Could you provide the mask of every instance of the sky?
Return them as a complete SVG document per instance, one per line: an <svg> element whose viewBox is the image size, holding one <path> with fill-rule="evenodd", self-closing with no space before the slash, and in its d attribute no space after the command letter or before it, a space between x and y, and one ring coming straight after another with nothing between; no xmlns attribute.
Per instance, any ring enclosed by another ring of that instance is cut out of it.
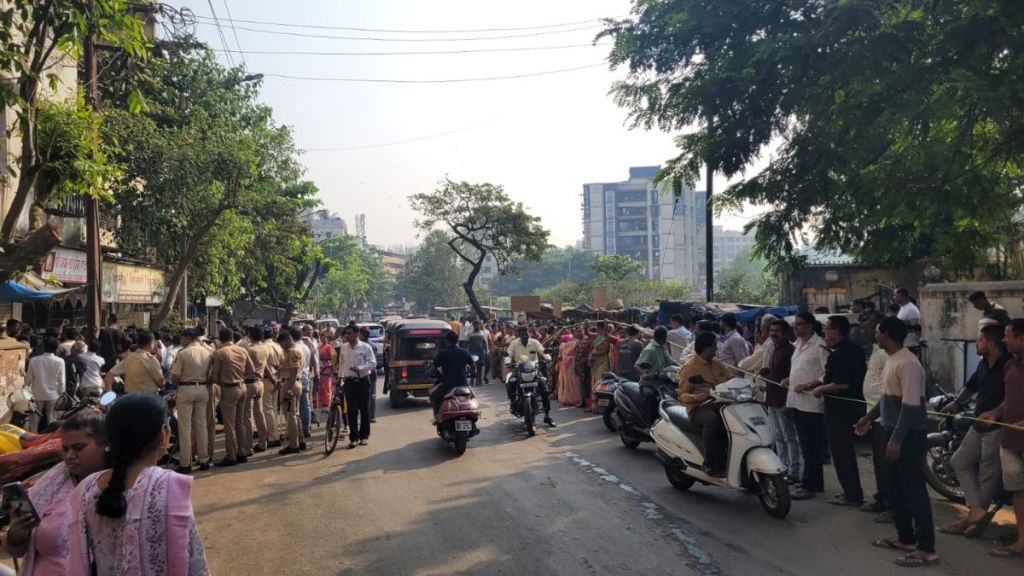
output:
<svg viewBox="0 0 1024 576"><path fill-rule="evenodd" d="M486 2L467 0L188 0L171 5L190 8L197 17L196 35L220 52L221 63L244 65L250 73L265 74L259 99L273 108L276 121L292 128L308 178L318 185L323 206L344 218L353 234L356 214L366 214L367 241L382 247L417 243L416 214L409 208L408 195L433 190L443 178L499 184L550 230L552 245L573 245L583 236L580 205L583 183L625 181L630 166L659 165L676 155L671 133L628 129L626 111L615 105L608 88L626 74L607 67L608 41L592 46L602 18L627 16L631 3L627 0L519 0L515 2ZM568 46L564 49L457 54L357 56L270 54L258 52L416 52ZM378 83L326 80L343 78L403 80L477 79L551 72L573 68L584 69L506 80L436 83ZM728 228L739 228L756 210L748 209L745 214L727 214L720 220ZM341 30L336 27L408 31L416 33ZM480 31L481 29L532 28L528 30ZM220 31L210 16L217 14ZM727 183L720 178L716 191ZM245 28L280 32L270 34Z"/></svg>

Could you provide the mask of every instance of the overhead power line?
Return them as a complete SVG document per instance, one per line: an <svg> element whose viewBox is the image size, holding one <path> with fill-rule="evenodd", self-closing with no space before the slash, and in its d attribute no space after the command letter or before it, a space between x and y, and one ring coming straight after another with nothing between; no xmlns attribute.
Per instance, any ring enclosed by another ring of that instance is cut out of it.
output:
<svg viewBox="0 0 1024 576"><path fill-rule="evenodd" d="M285 23L268 21L246 20L239 19L234 22L267 26L306 29L335 30L363 32L391 33L400 34L406 33L415 34L483 33L492 32L509 32L552 29L585 24L599 24L605 19L601 18L593 18L584 20L531 26L464 29L387 29L347 26ZM198 15L196 17L203 20L214 20L214 17Z"/></svg>
<svg viewBox="0 0 1024 576"><path fill-rule="evenodd" d="M232 26L232 30L240 30L264 34L311 38L341 40L353 40L387 42L462 42L534 37L568 33L586 30L593 30L602 26L600 23L591 25L555 30L540 31L517 34L509 34L490 36L460 37L454 38L395 38L360 36L344 36L261 29L243 26ZM209 26L217 26L219 31L222 25L215 22L199 22L199 24Z"/></svg>
<svg viewBox="0 0 1024 576"><path fill-rule="evenodd" d="M225 50L230 50L230 47L223 32L222 27L213 4L212 0L208 0L209 7L213 16L213 21L212 25L216 27L217 32L221 40ZM232 56L230 53L226 55L229 63L233 68L235 64Z"/></svg>
<svg viewBox="0 0 1024 576"><path fill-rule="evenodd" d="M228 0L223 0L223 2L232 31L243 65L247 67L244 55L245 54L240 44L234 20L228 4Z"/></svg>
<svg viewBox="0 0 1024 576"><path fill-rule="evenodd" d="M544 51L603 46L608 43L584 43L580 44L556 45L550 46L534 46L448 50L408 51L362 52L303 51L248 50L244 51L240 50L236 52L252 55L289 55L312 56L393 56L440 55L486 53ZM214 50L219 52L224 50Z"/></svg>
<svg viewBox="0 0 1024 576"><path fill-rule="evenodd" d="M512 75L468 78L432 79L387 79L340 77L313 77L284 74L264 73L265 77L279 78L293 80L328 82L373 83L408 84L436 84L482 82L517 79L552 75L605 66L604 62L600 63L562 69Z"/></svg>

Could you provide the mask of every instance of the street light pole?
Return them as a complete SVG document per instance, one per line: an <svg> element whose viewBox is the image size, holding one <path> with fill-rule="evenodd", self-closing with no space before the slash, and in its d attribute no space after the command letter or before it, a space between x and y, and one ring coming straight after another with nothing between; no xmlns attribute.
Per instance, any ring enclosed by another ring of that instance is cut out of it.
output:
<svg viewBox="0 0 1024 576"><path fill-rule="evenodd" d="M713 254L714 250L713 245L713 214L711 202L713 193L713 177L714 171L709 161L707 166L706 201L706 228L705 232L706 252L706 302L712 302L714 297L714 285Z"/></svg>
<svg viewBox="0 0 1024 576"><path fill-rule="evenodd" d="M87 273L86 296L86 318L90 337L98 336L101 325L101 287L102 277L101 272L102 260L100 247L99 212L98 200L92 194L87 194L85 199L86 205L86 261ZM90 34L86 37L84 55L85 59L86 95L89 106L94 110L99 110L99 100L97 78L98 61L94 35ZM93 132L93 156L97 155L98 138L97 129L94 123Z"/></svg>

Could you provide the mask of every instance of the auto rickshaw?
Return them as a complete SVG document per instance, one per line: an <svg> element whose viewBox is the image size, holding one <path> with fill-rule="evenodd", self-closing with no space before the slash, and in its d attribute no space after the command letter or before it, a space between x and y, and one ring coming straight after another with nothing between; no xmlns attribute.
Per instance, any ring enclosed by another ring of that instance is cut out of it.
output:
<svg viewBox="0 0 1024 576"><path fill-rule="evenodd" d="M435 384L434 379L428 375L428 369L439 351L444 345L445 334L451 330L447 323L439 320L425 319L407 319L387 323L387 371L386 375L391 407L398 408L404 399L411 395L415 397L426 397Z"/></svg>

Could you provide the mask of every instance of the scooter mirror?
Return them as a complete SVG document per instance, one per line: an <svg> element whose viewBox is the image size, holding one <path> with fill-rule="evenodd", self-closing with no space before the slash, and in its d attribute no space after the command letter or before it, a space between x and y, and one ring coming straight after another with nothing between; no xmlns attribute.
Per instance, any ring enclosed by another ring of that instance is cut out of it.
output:
<svg viewBox="0 0 1024 576"><path fill-rule="evenodd" d="M117 399L117 394L113 391L108 391L101 396L99 400L99 406L106 407L113 403Z"/></svg>

